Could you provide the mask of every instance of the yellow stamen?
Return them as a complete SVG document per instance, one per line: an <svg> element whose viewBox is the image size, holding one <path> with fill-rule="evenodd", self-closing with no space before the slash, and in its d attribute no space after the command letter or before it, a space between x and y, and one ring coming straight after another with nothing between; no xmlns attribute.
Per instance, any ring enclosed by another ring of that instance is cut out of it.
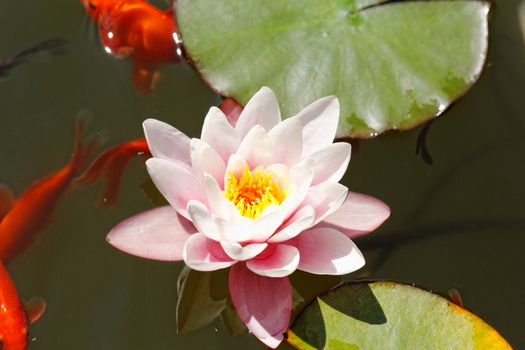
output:
<svg viewBox="0 0 525 350"><path fill-rule="evenodd" d="M272 204L279 205L287 195L280 187L279 183L272 179L272 174L263 170L257 169L251 172L247 165L241 177L237 179L234 174L230 172L226 181L224 194L226 198L236 205L241 215L254 219L258 217L266 207Z"/></svg>

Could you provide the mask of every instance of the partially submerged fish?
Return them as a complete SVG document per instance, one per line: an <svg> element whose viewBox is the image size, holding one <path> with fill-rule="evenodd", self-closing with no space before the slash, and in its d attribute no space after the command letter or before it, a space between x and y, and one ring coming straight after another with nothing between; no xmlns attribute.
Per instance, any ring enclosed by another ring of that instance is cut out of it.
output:
<svg viewBox="0 0 525 350"><path fill-rule="evenodd" d="M181 41L178 35L172 7L165 11L160 10L145 0L80 0L93 21L98 25L100 39L106 52L117 57L123 57L130 56L133 60L133 72L132 77L134 85L140 93L147 94L154 90L160 77L158 70L158 64L179 62L182 56Z"/></svg>
<svg viewBox="0 0 525 350"><path fill-rule="evenodd" d="M68 164L55 172L39 180L32 185L16 200L12 192L4 185L0 185L0 214L3 214L3 218L0 216L0 261L6 264L28 246L33 240L35 234L47 225L56 205L69 188L73 179L81 173L89 155L95 146L95 141L84 143L82 138L83 128L82 122L78 121L76 127L75 144L73 153Z"/></svg>
<svg viewBox="0 0 525 350"><path fill-rule="evenodd" d="M43 299L39 298L30 299L25 305L22 304L15 286L9 274L2 263L0 261L0 348L3 350L23 350L27 349L28 341L28 329L29 325L35 322L41 317L45 310L45 303Z"/></svg>

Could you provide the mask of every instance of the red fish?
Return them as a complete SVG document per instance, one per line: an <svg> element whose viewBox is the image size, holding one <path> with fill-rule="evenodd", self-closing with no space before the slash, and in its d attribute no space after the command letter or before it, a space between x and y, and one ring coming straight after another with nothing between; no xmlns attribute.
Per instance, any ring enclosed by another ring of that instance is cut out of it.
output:
<svg viewBox="0 0 525 350"><path fill-rule="evenodd" d="M118 195L122 175L129 161L136 155L141 155L147 158L151 157L145 138L140 138L110 148L96 158L79 180L79 183L86 185L92 184L105 177L105 187L103 193L103 204L107 206L113 204ZM220 104L219 108L225 113L226 117L231 124L235 125L243 109L243 107L231 98L227 98Z"/></svg>
<svg viewBox="0 0 525 350"><path fill-rule="evenodd" d="M31 243L35 234L48 223L54 209L60 199L69 188L72 181L82 170L90 153L95 146L95 141L84 144L82 138L83 126L81 122L77 122L75 147L69 163L64 167L33 184L15 201L12 193L4 185L0 186L0 215L4 214L0 218L0 261L7 263Z"/></svg>
<svg viewBox="0 0 525 350"><path fill-rule="evenodd" d="M156 86L160 77L157 64L179 62L182 56L181 41L177 32L177 28L173 13L173 8L163 11L155 7L145 0L81 0L91 18L98 26L100 39L106 51L117 57L131 56L133 60L133 82L138 91L144 94L150 93Z"/></svg>
<svg viewBox="0 0 525 350"><path fill-rule="evenodd" d="M0 341L2 350L23 350L27 349L28 339L28 326L33 323L41 317L45 309L45 302L39 298L32 299L23 306L18 295L18 293L10 276L0 261Z"/></svg>

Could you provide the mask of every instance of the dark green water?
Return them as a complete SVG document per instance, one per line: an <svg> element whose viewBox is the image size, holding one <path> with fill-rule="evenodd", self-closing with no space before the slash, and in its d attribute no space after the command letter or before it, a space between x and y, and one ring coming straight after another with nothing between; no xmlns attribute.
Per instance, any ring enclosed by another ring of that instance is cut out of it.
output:
<svg viewBox="0 0 525 350"><path fill-rule="evenodd" d="M428 135L428 147L436 163L429 165L414 153L420 128L402 133L395 132L361 143L358 151L353 154L349 170L343 182L352 190L376 196L391 205L392 217L380 230L358 242L367 256L368 266L357 275L411 282L444 294L453 287L460 291L466 307L477 313L502 333L516 349L525 348L524 322L525 208L525 141L522 136L525 125L525 45L519 27L516 0L499 0L493 5L489 59L480 80L463 98L433 124ZM131 86L129 61L114 60L102 51L94 28L86 30L83 7L76 0L34 1L22 0L3 0L0 4L0 60L45 39L63 36L68 42L66 54L44 61L18 66L8 79L0 81L0 181L8 184L19 194L33 181L66 164L71 149L74 119L80 114L90 116L89 132L104 134L108 146L141 136L141 121L152 116L170 123L189 135L198 137L205 111L220 101L189 67L182 65L165 65L162 70L163 79L160 88L151 96L139 96ZM176 282L182 264L148 261L123 254L105 243L105 235L119 221L151 206L138 187L148 176L141 161L135 160L126 172L119 201L109 210L102 210L94 204L100 193L100 187L71 191L58 206L53 223L40 235L38 242L8 266L22 296L43 295L49 306L43 318L31 328L32 349L127 349L233 349L262 348L251 336L231 337L219 322L191 334L180 336L176 334L175 314L177 297ZM412 237L397 244L382 265L375 264L378 244L399 235Z"/></svg>

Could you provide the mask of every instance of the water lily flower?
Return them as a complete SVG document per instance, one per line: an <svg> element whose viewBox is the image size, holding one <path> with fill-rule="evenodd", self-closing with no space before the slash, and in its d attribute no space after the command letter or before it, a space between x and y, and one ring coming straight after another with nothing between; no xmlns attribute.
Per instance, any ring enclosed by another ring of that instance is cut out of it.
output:
<svg viewBox="0 0 525 350"><path fill-rule="evenodd" d="M150 118L144 122L145 135L153 158L147 161L147 169L153 181L170 205L150 210L129 218L115 227L108 235L108 242L124 252L147 258L168 261L184 260L191 269L209 271L231 267L229 274L229 290L236 311L251 333L269 347L274 348L279 345L289 324L292 306L292 287L287 277L297 269L311 273L341 275L355 271L364 265L364 257L351 239L376 229L390 214L390 208L379 200L369 196L350 192L339 182L346 170L350 159L351 145L343 142L333 143L339 119L339 100L332 96L318 99L295 116L282 121L277 100L271 89L263 87L248 102L237 120L229 121L218 108L212 107L205 118L201 138L190 138L167 124Z"/></svg>

